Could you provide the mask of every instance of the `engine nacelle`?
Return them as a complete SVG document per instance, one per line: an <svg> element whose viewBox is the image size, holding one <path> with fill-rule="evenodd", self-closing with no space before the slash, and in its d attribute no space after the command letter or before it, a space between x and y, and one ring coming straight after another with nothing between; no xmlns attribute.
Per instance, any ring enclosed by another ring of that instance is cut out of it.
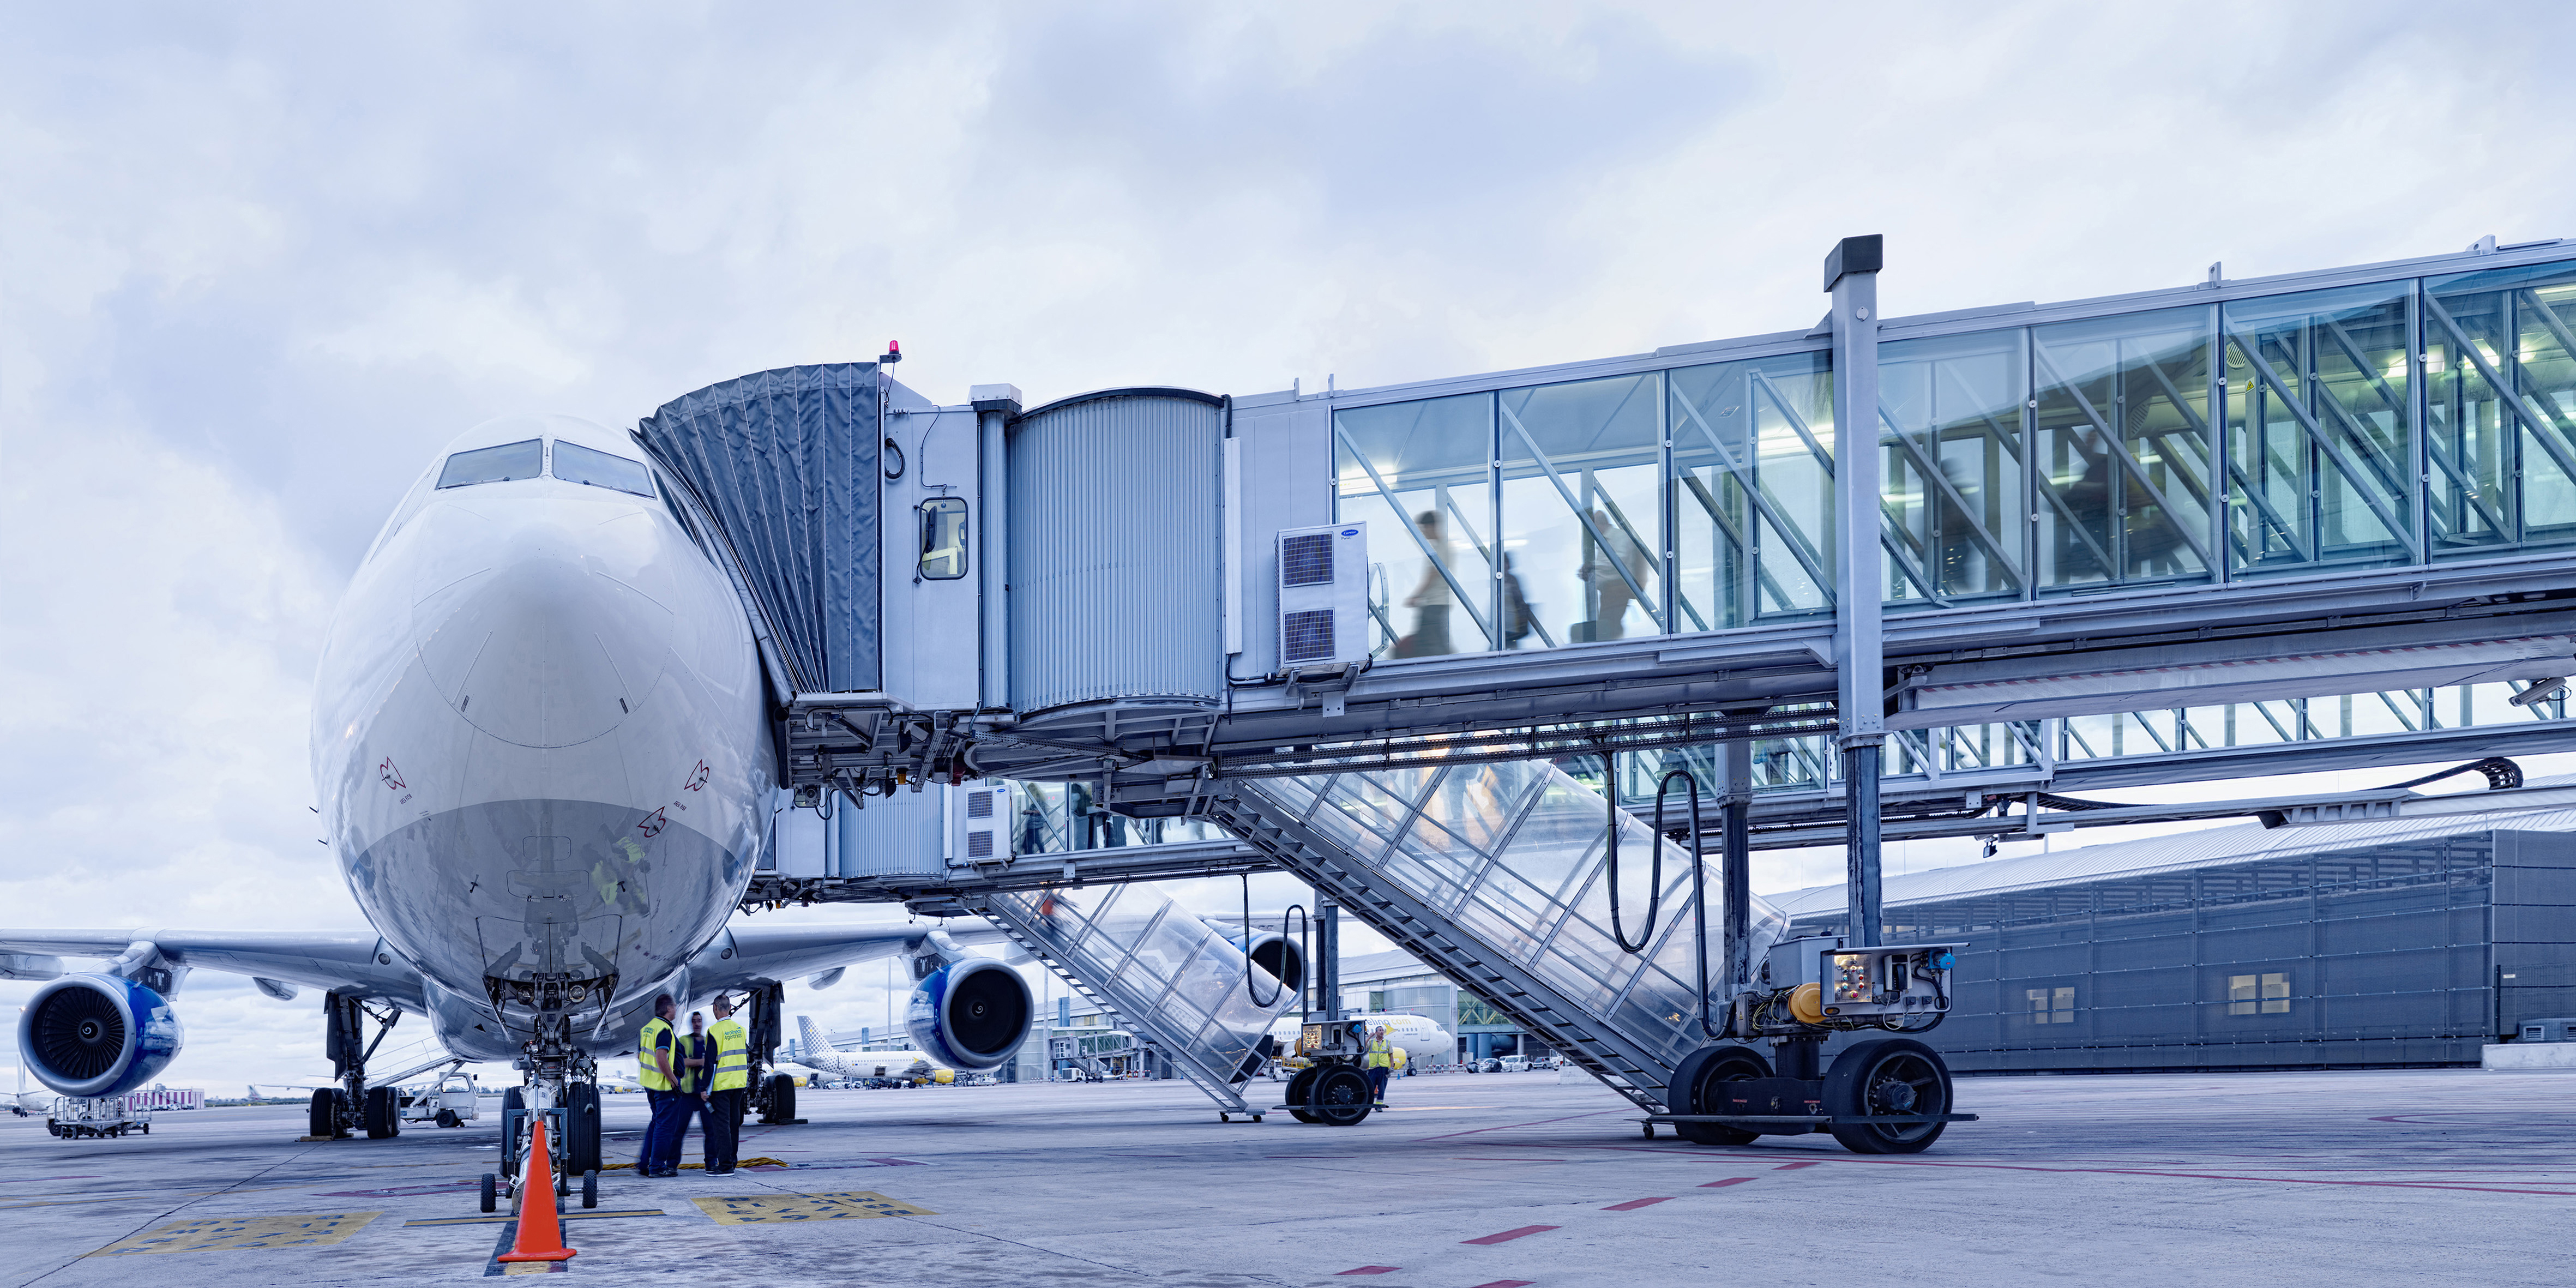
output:
<svg viewBox="0 0 2576 1288"><path fill-rule="evenodd" d="M140 984L114 975L86 973L63 977L38 990L21 1012L18 1037L24 1063L47 1086L60 1094L78 1097L111 1097L125 1094L156 1077L181 1050L183 1031L167 999Z"/></svg>
<svg viewBox="0 0 2576 1288"><path fill-rule="evenodd" d="M1254 963L1270 973L1279 983L1293 994L1303 989L1305 966L1303 953L1297 941L1272 931L1253 934L1248 946L1240 944ZM1267 993L1269 989L1261 987L1260 992Z"/></svg>
<svg viewBox="0 0 2576 1288"><path fill-rule="evenodd" d="M936 1063L960 1070L980 1071L1006 1064L1022 1046L1030 1029L1034 1011L1032 994L1018 971L992 958L970 958L943 966L922 980L912 993L907 1010L907 1030L915 1045Z"/></svg>

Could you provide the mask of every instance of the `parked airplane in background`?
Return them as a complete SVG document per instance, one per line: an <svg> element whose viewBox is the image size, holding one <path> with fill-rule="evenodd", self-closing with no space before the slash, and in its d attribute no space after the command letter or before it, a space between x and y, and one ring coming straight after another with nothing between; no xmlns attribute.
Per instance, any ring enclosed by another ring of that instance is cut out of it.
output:
<svg viewBox="0 0 2576 1288"><path fill-rule="evenodd" d="M300 984L326 990L330 1058L340 1085L313 1093L311 1132L389 1136L400 1130L395 1088L368 1083L364 1024L423 1015L445 1053L470 1061L517 1061L527 1072L524 1109L566 1108L562 1168L598 1167L598 1057L631 1050L657 993L693 1002L725 991L750 993L754 1034L776 1024L777 981L889 955L913 961L913 1040L950 1067L993 1068L1017 1053L1034 1011L1020 973L936 930L728 923L771 838L778 772L762 671L746 609L661 479L629 437L573 418L520 416L491 421L461 436L417 479L363 559L325 641L315 695L312 766L332 854L370 930L346 933L0 929L0 977L48 980L20 1015L20 1049L41 1082L66 1096L110 1098L145 1084L177 1055L184 1035L172 1001L196 968L250 975L271 998L291 1000ZM65 974L64 956L108 959L103 968Z"/></svg>
<svg viewBox="0 0 2576 1288"><path fill-rule="evenodd" d="M1455 1038L1429 1018L1405 1013L1371 1013L1351 1017L1363 1021L1370 1033L1382 1025L1387 1028L1390 1044L1404 1048L1409 1068L1451 1064L1457 1060ZM1291 1058L1304 1020L1292 1013L1275 1022L1270 1033L1281 1059Z"/></svg>
<svg viewBox="0 0 2576 1288"><path fill-rule="evenodd" d="M952 1080L957 1070L922 1050L892 1050L844 1052L834 1045L810 1017L798 1016L799 1038L796 1061L828 1077L856 1079L877 1078L914 1078L945 1081L937 1076L945 1072Z"/></svg>

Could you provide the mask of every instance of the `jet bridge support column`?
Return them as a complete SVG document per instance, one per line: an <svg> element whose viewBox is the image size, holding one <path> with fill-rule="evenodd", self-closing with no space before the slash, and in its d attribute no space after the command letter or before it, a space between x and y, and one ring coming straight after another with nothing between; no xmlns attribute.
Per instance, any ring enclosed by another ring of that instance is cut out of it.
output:
<svg viewBox="0 0 2576 1288"><path fill-rule="evenodd" d="M1832 362L1835 411L1836 557L1839 587L1834 657L1837 674L1838 745L1848 803L1847 874L1852 942L1873 947L1881 941L1879 780L1885 732L1881 603L1884 589L1877 338L1876 277L1884 258L1881 235L1844 238L1825 259L1823 288L1831 293Z"/></svg>

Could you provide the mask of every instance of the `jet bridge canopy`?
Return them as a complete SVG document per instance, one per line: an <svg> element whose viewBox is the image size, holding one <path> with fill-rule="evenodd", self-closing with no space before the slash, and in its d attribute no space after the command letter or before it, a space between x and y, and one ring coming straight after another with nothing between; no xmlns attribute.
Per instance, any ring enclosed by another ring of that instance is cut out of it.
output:
<svg viewBox="0 0 2576 1288"><path fill-rule="evenodd" d="M638 425L637 438L692 491L763 615L790 685L798 692L874 690L880 686L878 477L881 457L882 377L877 363L841 363L773 369L712 385L667 403Z"/></svg>

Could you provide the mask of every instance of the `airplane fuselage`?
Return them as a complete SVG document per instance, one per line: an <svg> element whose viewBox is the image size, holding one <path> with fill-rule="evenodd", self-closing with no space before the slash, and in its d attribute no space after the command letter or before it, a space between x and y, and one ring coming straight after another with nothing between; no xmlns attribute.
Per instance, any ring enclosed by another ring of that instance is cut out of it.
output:
<svg viewBox="0 0 2576 1288"><path fill-rule="evenodd" d="M331 845L352 893L386 945L422 973L437 1034L458 1054L494 1060L517 1052L536 1011L552 998L595 1052L629 1047L644 1003L660 990L687 996L683 968L718 934L750 881L767 823L775 771L756 647L735 591L682 527L637 448L623 437L567 417L512 417L482 425L455 442L404 500L361 566L329 632L318 681L312 756Z"/></svg>

